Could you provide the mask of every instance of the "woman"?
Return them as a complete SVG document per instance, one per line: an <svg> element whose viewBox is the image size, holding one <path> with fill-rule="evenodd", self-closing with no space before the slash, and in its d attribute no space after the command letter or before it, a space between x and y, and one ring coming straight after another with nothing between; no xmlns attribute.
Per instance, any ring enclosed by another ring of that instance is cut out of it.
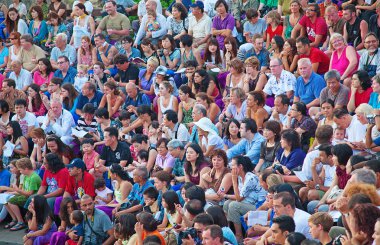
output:
<svg viewBox="0 0 380 245"><path fill-rule="evenodd" d="M199 121L193 123L197 126L197 131L199 140L199 144L202 149L204 156L209 157L215 149L224 149L224 146L222 138L220 137L214 129L212 121L209 119L204 117L199 120Z"/></svg>
<svg viewBox="0 0 380 245"><path fill-rule="evenodd" d="M50 135L46 137L46 143L47 153L53 153L58 155L63 163L65 164L69 164L72 159L74 159L73 153L71 149L62 142L58 136L54 135Z"/></svg>
<svg viewBox="0 0 380 245"><path fill-rule="evenodd" d="M296 24L298 23L302 16L303 16L304 12L303 8L301 6L300 2L297 0L292 0L290 3L290 15L285 16L283 32L282 35L285 40L289 40L287 39L291 38L291 33Z"/></svg>
<svg viewBox="0 0 380 245"><path fill-rule="evenodd" d="M10 8L8 11L7 16L5 20L5 23L6 27L4 31L5 36L9 36L11 32L19 32L21 35L28 34L28 27L26 23L20 16L18 10L14 8Z"/></svg>
<svg viewBox="0 0 380 245"><path fill-rule="evenodd" d="M281 56L280 58L282 61L284 69L292 73L297 69L297 64L299 57L298 52L296 46L296 40L291 38L290 38L286 40L283 47L283 51L281 52Z"/></svg>
<svg viewBox="0 0 380 245"><path fill-rule="evenodd" d="M200 176L201 176L205 173L210 171L209 163L204 159L203 151L199 145L195 143L191 143L186 150L186 161L184 166L185 172L185 182L191 182L196 185L200 185Z"/></svg>
<svg viewBox="0 0 380 245"><path fill-rule="evenodd" d="M367 71L363 70L357 70L353 75L351 81L352 83L349 102L347 106L348 111L351 112L355 111L355 110L360 104L369 102L371 93L373 92L371 85L372 85L371 80L369 76Z"/></svg>
<svg viewBox="0 0 380 245"><path fill-rule="evenodd" d="M266 49L269 50L270 50L271 46L271 40L272 40L274 36L282 36L283 32L283 27L281 24L281 15L275 10L271 10L266 16L266 21L268 26L266 32L265 30L266 42Z"/></svg>
<svg viewBox="0 0 380 245"><path fill-rule="evenodd" d="M9 9L12 8L13 8L17 9L20 14L20 18L24 18L24 20L27 14L27 10L28 12L26 5L20 0L12 0L13 3L9 5Z"/></svg>
<svg viewBox="0 0 380 245"><path fill-rule="evenodd" d="M68 83L61 85L61 95L60 93L62 104L64 109L68 110L73 116L74 120L77 121L79 117L75 112L77 103L78 103L79 94L76 90L72 84Z"/></svg>
<svg viewBox="0 0 380 245"><path fill-rule="evenodd" d="M210 98L215 100L220 94L219 88L215 82L211 77L206 70L203 69L195 71L194 78L194 82L190 81L188 83L191 88L192 86L192 90L193 94L197 94L201 92L206 93Z"/></svg>
<svg viewBox="0 0 380 245"><path fill-rule="evenodd" d="M12 112L11 113L9 106L9 104L4 100L0 100L0 138L4 138L7 137L6 128L7 124L11 121L11 118L16 114Z"/></svg>
<svg viewBox="0 0 380 245"><path fill-rule="evenodd" d="M223 140L224 144L224 148L226 151L231 148L235 145L239 143L241 139L240 132L239 133L240 127L240 122L233 118L231 118L228 122L225 129Z"/></svg>
<svg viewBox="0 0 380 245"><path fill-rule="evenodd" d="M160 63L156 57L152 57L147 60L147 65L146 69L141 69L139 73L139 80L140 82L138 86L139 86L141 92L145 94L149 97L151 102L152 102L155 97L154 88L154 86L152 86L155 76L154 72Z"/></svg>
<svg viewBox="0 0 380 245"><path fill-rule="evenodd" d="M61 223L56 232L53 233L50 239L50 244L60 245L64 245L69 236L66 235L66 231L70 229L75 224L71 224L70 220L70 216L73 211L78 209L76 202L73 200L71 196L70 197L66 197L62 199L62 201L60 205L59 213L59 217L61 221Z"/></svg>
<svg viewBox="0 0 380 245"><path fill-rule="evenodd" d="M267 78L266 74L259 69L260 65L260 63L258 59L254 56L247 58L244 63L246 74L243 80L244 85L242 86L247 89L248 86L248 91L262 91L266 84L268 79Z"/></svg>
<svg viewBox="0 0 380 245"><path fill-rule="evenodd" d="M42 7L36 5L32 6L30 10L32 19L29 24L29 34L31 34L32 35L34 44L38 45L39 46L44 45L47 40L48 36L48 30L46 22L44 19Z"/></svg>
<svg viewBox="0 0 380 245"><path fill-rule="evenodd" d="M8 60L7 67L6 71L9 72L11 69L11 63L16 60L18 59L18 55L21 49L21 42L20 40L21 34L17 32L11 32L9 36L9 38L11 42L12 45L9 48L9 56Z"/></svg>
<svg viewBox="0 0 380 245"><path fill-rule="evenodd" d="M176 45L174 40L172 36L168 34L164 36L161 38L162 49L158 51L159 56L160 60L160 64L166 67L171 70L177 70L180 64L181 53L179 49L176 48Z"/></svg>
<svg viewBox="0 0 380 245"><path fill-rule="evenodd" d="M208 172L204 173L201 177L200 185L205 189L206 200L211 202L218 203L224 201L222 197L219 193L222 192L229 194L232 194L232 180L230 171L228 167L228 161L227 156L224 150L220 149L216 149L211 153L210 157L212 164L212 169Z"/></svg>
<svg viewBox="0 0 380 245"><path fill-rule="evenodd" d="M127 213L127 214L120 215L115 221L114 235L117 240L114 245L135 245L137 241L137 236L136 232L134 228L137 222L135 215Z"/></svg>
<svg viewBox="0 0 380 245"><path fill-rule="evenodd" d="M137 234L137 243L135 243L140 245L143 244L144 239L151 236L155 236L159 238L160 242L160 244L166 244L166 243L163 237L157 229L158 223L155 219L153 215L147 212L140 212L136 217L138 222L137 222L135 226L135 230Z"/></svg>
<svg viewBox="0 0 380 245"><path fill-rule="evenodd" d="M153 78L153 82L154 92L156 96L155 100L153 102L154 107L156 107L158 97L160 96L160 91L159 87L164 81L168 81L171 85L173 88L173 90L172 95L177 96L178 96L178 89L174 80L173 77L169 76L168 71L168 70L165 66L159 65L161 66L158 66L155 72L155 77Z"/></svg>
<svg viewBox="0 0 380 245"><path fill-rule="evenodd" d="M203 67L208 71L215 68L219 68L213 71L217 73L225 69L225 63L223 58L224 56L223 51L220 49L219 44L216 38L211 37L208 41L205 50L203 57Z"/></svg>
<svg viewBox="0 0 380 245"><path fill-rule="evenodd" d="M171 173L175 162L175 158L172 157L168 150L167 143L168 145L169 140L165 138L162 138L157 141L157 152L158 152L154 166L147 166L148 171L152 171L154 173L163 170L169 173Z"/></svg>
<svg viewBox="0 0 380 245"><path fill-rule="evenodd" d="M46 136L44 131L40 128L35 128L31 130L30 135L31 138L33 142L33 148L32 152L30 156L30 159L35 170L39 170L42 164L44 156L45 156L46 152Z"/></svg>
<svg viewBox="0 0 380 245"><path fill-rule="evenodd" d="M227 219L222 207L215 205L210 207L206 210L206 213L210 215L213 219L214 220L214 224L217 225L222 228L223 236L225 240L234 245L238 245L235 235L229 226Z"/></svg>
<svg viewBox="0 0 380 245"><path fill-rule="evenodd" d="M42 101L42 99L40 93L40 86L34 83L32 83L28 88L28 111L31 112L37 116L45 116L47 112L47 110L45 106Z"/></svg>
<svg viewBox="0 0 380 245"><path fill-rule="evenodd" d="M104 144L104 129L108 128L109 127L114 127L118 128L119 127L119 123L115 120L111 120L109 116L109 114L106 108L100 108L95 111L95 117L97 124L97 128L96 132L89 132L93 137L94 141L96 141L95 146Z"/></svg>
<svg viewBox="0 0 380 245"><path fill-rule="evenodd" d="M152 43L150 38L144 38L141 43L142 55L142 59L146 62L150 57L154 57L158 58L157 55L155 47Z"/></svg>
<svg viewBox="0 0 380 245"><path fill-rule="evenodd" d="M265 103L265 96L263 92L261 91L253 91L253 92L248 93L246 105L247 103L247 108L246 117L254 119L257 125L258 129L258 130L262 130L265 122L269 119L269 113L264 109Z"/></svg>
<svg viewBox="0 0 380 245"><path fill-rule="evenodd" d="M159 193L157 199L157 205L159 209L159 210L163 210L162 201L163 203L163 196L167 191L172 190L171 186L170 184L174 176L171 173L164 170L159 170L161 171L158 171L153 174L154 186L158 192ZM162 220L163 216L164 216L163 211L159 218L159 220Z"/></svg>
<svg viewBox="0 0 380 245"><path fill-rule="evenodd" d="M60 1L62 0L51 0L51 4L49 6L49 13L55 12L56 13L57 13L60 18L64 21L66 20L66 9L67 9L65 4Z"/></svg>
<svg viewBox="0 0 380 245"><path fill-rule="evenodd" d="M28 222L28 226L30 231L23 237L24 244L30 245L35 244L44 244L49 243L51 235L58 230L55 224L53 214L49 206L46 198L42 195L35 195L32 199L28 207L28 211L26 215L26 219Z"/></svg>
<svg viewBox="0 0 380 245"><path fill-rule="evenodd" d="M119 110L120 106L124 103L124 100L120 92L117 88L117 86L115 82L111 81L104 83L104 94L99 105L99 108L107 108L109 114L111 118L115 118L119 116Z"/></svg>
<svg viewBox="0 0 380 245"><path fill-rule="evenodd" d="M167 110L173 110L178 113L178 100L173 94L172 96L173 89L172 85L167 81L164 81L163 83L159 85L160 92L160 96L157 101L158 109L158 119L159 123L162 123L163 115Z"/></svg>
<svg viewBox="0 0 380 245"><path fill-rule="evenodd" d="M179 70L185 67L186 62L190 61L191 60L195 60L197 61L199 65L198 66L200 69L202 62L201 58L199 54L193 50L193 37L187 34L185 34L180 37L180 41L179 45L181 49L181 63L178 69Z"/></svg>
<svg viewBox="0 0 380 245"><path fill-rule="evenodd" d="M286 129L282 131L280 143L281 143L281 148L277 151L275 160L272 166L273 170L277 173L280 174L291 175L291 170L295 170L303 164L303 161L306 155L304 151L301 149L300 138L299 134L295 130L291 129Z"/></svg>
<svg viewBox="0 0 380 245"><path fill-rule="evenodd" d="M249 86L246 82L245 84L244 81L246 75L244 72L244 64L240 59L236 58L231 61L230 68L230 73L227 75L226 80L226 85L225 90L223 94L224 97L230 95L232 87L233 88L239 88L243 89L245 93L249 93Z"/></svg>
<svg viewBox="0 0 380 245"><path fill-rule="evenodd" d="M62 20L56 12L50 12L48 15L48 17L49 25L47 26L48 30L48 38L45 44L45 46L49 48L53 48L54 46L56 36L60 33L66 33L67 29L66 30L66 26L63 22L62 24Z"/></svg>
<svg viewBox="0 0 380 245"><path fill-rule="evenodd" d="M245 117L246 119L247 105L245 100L246 96L244 90L240 88L232 88L230 98L230 103L228 106L226 111L220 116L224 115L228 118L234 118L239 121L242 121Z"/></svg>
<svg viewBox="0 0 380 245"><path fill-rule="evenodd" d="M207 112L207 117L213 122L215 122L220 114L220 109L206 93L200 92L196 94L196 103L203 105L206 108Z"/></svg>
<svg viewBox="0 0 380 245"><path fill-rule="evenodd" d="M167 34L172 35L176 43L178 44L180 40L181 36L182 36L187 33L187 31L189 28L189 23L187 10L185 6L180 2L172 4L172 15L167 18L168 31Z"/></svg>
<svg viewBox="0 0 380 245"><path fill-rule="evenodd" d="M87 65L90 67L92 67L96 62L96 49L91 43L91 41L89 37L87 36L83 36L81 39L81 45L78 49L77 55L78 65L84 64L82 65Z"/></svg>
<svg viewBox="0 0 380 245"><path fill-rule="evenodd" d="M336 124L333 119L334 119L334 114L333 116L334 108L334 103L332 100L328 99L328 100L322 102L321 105L321 114L318 119L318 127L324 125L329 125L333 127L334 129L337 127Z"/></svg>
<svg viewBox="0 0 380 245"><path fill-rule="evenodd" d="M43 14L43 18L46 19L47 19L47 18L49 11L48 9L49 7L46 1L47 0L36 0L35 3L35 5L41 7Z"/></svg>
<svg viewBox="0 0 380 245"><path fill-rule="evenodd" d="M41 90L44 91L46 91L49 84L54 75L53 68L49 59L45 58L42 58L38 60L38 69L34 72L33 79L34 83L37 85L41 86Z"/></svg>
<svg viewBox="0 0 380 245"><path fill-rule="evenodd" d="M185 124L185 126L189 127L188 124L193 121L192 117L192 113L194 105L195 105L196 101L194 98L194 94L192 93L191 89L188 85L184 84L180 86L179 91L179 98L181 102L179 103L178 114L178 122L181 123Z"/></svg>
<svg viewBox="0 0 380 245"><path fill-rule="evenodd" d="M4 72L2 71L7 67L9 58L9 50L5 45L5 44L4 40L0 37L0 72Z"/></svg>
<svg viewBox="0 0 380 245"><path fill-rule="evenodd" d="M285 40L281 37L282 36L276 35L271 39L271 49L269 50L270 52L270 58L272 59L276 58L281 59L281 54L283 50Z"/></svg>
<svg viewBox="0 0 380 245"><path fill-rule="evenodd" d="M232 171L232 182L234 193L230 195L225 193L220 193L224 198L228 199L224 204L223 208L227 216L227 220L234 223L236 239L239 243L243 238L240 216L245 215L248 211L255 210L257 205L259 201L265 200L266 192L260 185L258 176L252 173L253 169L253 166L250 159L245 156L237 156L232 159L231 167Z"/></svg>
<svg viewBox="0 0 380 245"><path fill-rule="evenodd" d="M329 70L335 69L340 73L341 79L346 87L351 87L351 78L353 73L357 70L360 56L357 52L354 47L348 45L346 41L342 35L338 33L333 33L330 38L330 50L333 50L330 62Z"/></svg>
<svg viewBox="0 0 380 245"><path fill-rule="evenodd" d="M72 45L77 49L81 46L82 38L82 37L86 36L90 39L92 38L95 32L95 23L93 18L88 13L84 5L85 4L79 3L77 4L76 4L73 10L76 14L77 16L79 16L74 19L74 24L72 36L70 43Z"/></svg>
<svg viewBox="0 0 380 245"><path fill-rule="evenodd" d="M265 141L261 143L260 152L260 157L259 161L255 167L254 171L257 173L262 172L270 166L272 165L275 160L276 154L278 150L279 150L281 145L280 142L281 126L279 122L273 120L269 120L266 124L263 131L263 136L264 136L266 140Z"/></svg>
<svg viewBox="0 0 380 245"><path fill-rule="evenodd" d="M238 47L235 37L229 36L224 39L225 50L224 48L224 58L226 66L226 70L228 71L230 70L231 62L231 61L237 57Z"/></svg>
<svg viewBox="0 0 380 245"><path fill-rule="evenodd" d="M126 134L135 129L141 127L143 127L143 134L147 135L149 130L149 128L152 123L153 119L152 120L153 114L153 112L150 105L142 105L137 108L137 114L138 118L128 127L124 129L123 129L122 133Z"/></svg>
<svg viewBox="0 0 380 245"><path fill-rule="evenodd" d="M10 121L7 126L6 129L7 133L7 137L6 141L8 141L14 145L15 145L13 152L11 156L5 156L5 154L3 154L3 164L8 165L11 160L14 159L19 159L27 156L28 154L28 142L25 136L23 136L22 131L20 125L17 121ZM3 150L5 150L7 146L3 145Z"/></svg>

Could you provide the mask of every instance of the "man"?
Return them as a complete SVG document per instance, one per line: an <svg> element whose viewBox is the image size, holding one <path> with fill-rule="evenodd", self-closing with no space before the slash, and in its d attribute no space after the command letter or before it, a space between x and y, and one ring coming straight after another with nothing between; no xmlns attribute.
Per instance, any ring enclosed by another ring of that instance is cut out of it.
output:
<svg viewBox="0 0 380 245"><path fill-rule="evenodd" d="M156 12L157 15L156 18L161 28L159 30L155 31L146 31L146 25L148 20L148 16L146 13L143 17L141 21L141 24L135 38L134 46L140 45L142 39L145 38L149 38L152 40L153 44L157 44L161 37L162 37L167 34L167 28L166 19L161 13ZM157 2L153 0L148 0L146 3L146 10L150 9L155 11L157 8Z"/></svg>
<svg viewBox="0 0 380 245"><path fill-rule="evenodd" d="M11 62L11 69L14 71L10 74L9 78L14 80L16 83L16 89L21 90L25 92L27 91L28 87L33 81L32 76L30 72L22 68L22 64L19 60L15 60Z"/></svg>
<svg viewBox="0 0 380 245"><path fill-rule="evenodd" d="M118 52L115 46L112 45L106 42L105 37L102 33L101 33L94 35L94 41L96 49L97 58L99 62L103 63L106 68L113 68L112 63L113 65L113 58Z"/></svg>
<svg viewBox="0 0 380 245"><path fill-rule="evenodd" d="M79 94L78 99L77 107L76 108L76 112L79 116L83 116L82 110L85 104L90 103L96 108L98 107L103 96L102 92L97 90L95 84L91 82L88 81L83 85L81 94Z"/></svg>
<svg viewBox="0 0 380 245"><path fill-rule="evenodd" d="M3 80L2 91L0 94L0 99L4 100L8 103L10 112L14 112L14 105L16 100L18 99L22 99L26 100L27 98L26 94L23 91L19 90L16 89L16 84L14 80L12 79L8 79L8 78Z"/></svg>
<svg viewBox="0 0 380 245"><path fill-rule="evenodd" d="M184 146L185 145L181 141L176 139L172 139L167 145L169 153L175 158L175 162L173 168L172 174L174 175L174 182L177 183L181 183L185 182L184 164L186 159L186 152Z"/></svg>
<svg viewBox="0 0 380 245"><path fill-rule="evenodd" d="M67 56L60 56L57 62L58 68L54 73L54 77L61 78L63 79L63 84L68 83L74 84L75 80L75 76L77 75L77 70L72 66L70 66L70 62Z"/></svg>
<svg viewBox="0 0 380 245"><path fill-rule="evenodd" d="M332 100L334 103L334 107L335 109L340 108L346 108L349 100L349 97L350 89L348 88L344 85L340 83L340 77L341 79L339 72L336 70L332 69L326 73L324 77L327 84L328 85L324 88L323 88L320 94L320 102L322 103L328 100Z"/></svg>
<svg viewBox="0 0 380 245"><path fill-rule="evenodd" d="M57 100L53 100L50 105L51 107L47 114L41 127L47 134L52 133L56 135L61 138L61 139L66 145L70 145L73 139L71 132L72 127L75 127L75 122L71 113L65 109L62 108L62 103Z"/></svg>
<svg viewBox="0 0 380 245"><path fill-rule="evenodd" d="M328 25L329 36L330 36L334 33L339 33L343 35L344 26L345 24L345 20L339 16L338 9L335 4L327 7L325 11L327 13L323 16L325 16L327 27ZM320 3L323 4L325 3Z"/></svg>
<svg viewBox="0 0 380 245"><path fill-rule="evenodd" d="M138 88L136 84L131 82L128 82L125 87L126 87L126 91L127 95L124 105L124 107L127 111L136 115L137 115L137 108L141 105L149 105L150 107L151 103L150 98L145 94L138 90Z"/></svg>
<svg viewBox="0 0 380 245"><path fill-rule="evenodd" d="M300 58L309 58L312 64L312 68L315 73L322 75L326 73L329 69L330 59L324 52L317 48L313 47L310 46L310 42L308 38L306 37L299 37L296 41L296 43L297 51L300 56Z"/></svg>
<svg viewBox="0 0 380 245"><path fill-rule="evenodd" d="M153 186L152 182L147 179L149 179L149 175L148 171L146 167L139 167L134 170L133 175L133 180L134 184L130 193L125 203L124 203L127 208L123 210L116 210L116 209L112 212L114 213L116 217L118 217L123 214L128 213L133 213L141 211L144 205L144 200L143 195L144 191L150 187L154 187Z"/></svg>
<svg viewBox="0 0 380 245"><path fill-rule="evenodd" d="M283 215L276 217L273 219L273 223L270 229L272 233L271 239L273 240L273 244L285 244L286 239L289 234L295 231L295 223L293 218L287 215Z"/></svg>
<svg viewBox="0 0 380 245"><path fill-rule="evenodd" d="M212 35L215 36L219 44L220 49L224 51L224 39L227 37L232 36L232 32L235 27L235 21L234 17L230 14L228 12L228 7L227 3L223 0L220 0L216 2L215 8L217 12L217 16L213 17L213 22L211 32Z"/></svg>
<svg viewBox="0 0 380 245"><path fill-rule="evenodd" d="M257 132L257 124L253 119L247 118L241 122L239 131L242 139L238 144L227 150L227 156L229 160L236 156L240 155L244 155L250 158L254 166L258 163L260 155L260 150L261 144L265 139L261 134Z"/></svg>
<svg viewBox="0 0 380 245"><path fill-rule="evenodd" d="M290 104L290 100L287 95L283 94L281 94L276 96L274 101L274 105L271 116L269 120L275 120L279 122L282 126L282 127L287 124L288 120L288 115L291 109Z"/></svg>
<svg viewBox="0 0 380 245"><path fill-rule="evenodd" d="M310 46L318 48L324 43L327 37L328 30L327 25L324 18L320 17L320 9L317 3L310 3L306 9L306 13L296 25L292 31L291 36L292 38L296 38L300 30L301 32L301 36L307 36L310 41Z"/></svg>
<svg viewBox="0 0 380 245"><path fill-rule="evenodd" d="M147 11L146 5L147 1L148 0L142 0L144 1L139 1L137 9L137 12L138 20L134 20L132 23L132 28L135 34L136 33L137 33L141 22L144 15L146 15ZM156 9L156 13L163 13L162 8L161 2L160 1L156 1L157 5Z"/></svg>
<svg viewBox="0 0 380 245"><path fill-rule="evenodd" d="M67 43L67 35L64 33L60 33L56 35L55 43L55 47L52 49L51 54L50 61L54 69L59 69L58 60L59 57L64 56L68 57L70 66L74 66L76 63L77 54L75 48L71 45Z"/></svg>
<svg viewBox="0 0 380 245"><path fill-rule="evenodd" d="M27 70L32 73L38 69L38 60L42 58L46 58L45 53L41 48L36 45L33 44L33 37L29 34L25 34L21 36L21 45L22 49L20 51L18 55L18 59L22 64L23 68Z"/></svg>
<svg viewBox="0 0 380 245"><path fill-rule="evenodd" d="M333 239L330 237L329 232L331 228L334 224L333 218L326 212L319 212L310 216L308 222L310 229L310 231L312 238L317 240L323 245L328 245L333 244Z"/></svg>
<svg viewBox="0 0 380 245"><path fill-rule="evenodd" d="M95 208L95 204L91 196L85 194L81 199L80 205L81 209L84 213L84 220L83 224L84 232L84 244L102 245L109 245L113 244L115 240L114 237L114 231L112 223L110 219L107 214L100 210ZM69 238L73 240L79 239L75 231L72 231L68 233Z"/></svg>
<svg viewBox="0 0 380 245"><path fill-rule="evenodd" d="M376 74L380 73L380 59L379 44L379 40L376 34L372 32L370 32L365 36L364 43L365 51L364 49L362 53L359 61L359 65L358 70L364 70L368 72L368 74L371 78L375 76Z"/></svg>
<svg viewBox="0 0 380 245"><path fill-rule="evenodd" d="M189 27L188 34L192 36L193 36L193 48L198 51L204 50L206 46L206 44L208 40L211 36L211 31L212 21L210 17L206 14L204 12L204 5L202 1L196 1L195 3L190 6L192 10L192 15L189 19Z"/></svg>
<svg viewBox="0 0 380 245"><path fill-rule="evenodd" d="M265 20L265 19L260 18L259 13L256 9L249 9L246 11L246 15L247 21L244 23L243 28L243 34L246 39L247 44L248 43L253 43L252 38L255 34L259 34L261 35L265 32L267 28L267 24ZM236 25L238 25L238 20L236 20Z"/></svg>
<svg viewBox="0 0 380 245"><path fill-rule="evenodd" d="M375 172L376 176L376 188L379 189L380 189L380 164L379 160L370 160L365 163L364 168L369 169Z"/></svg>
<svg viewBox="0 0 380 245"><path fill-rule="evenodd" d="M125 36L129 36L130 30L130 22L128 18L123 14L117 12L117 6L116 2L111 0L112 1L107 1L105 4L105 9L108 15L104 17L103 18L100 23L96 30L96 34L101 34L99 33L106 32L108 36L109 34L110 39L113 44L120 40ZM144 27L145 29L145 24Z"/></svg>
<svg viewBox="0 0 380 245"><path fill-rule="evenodd" d="M361 19L357 17L355 5L351 4L347 4L343 9L343 17L346 21L343 34L344 38L347 42L350 46L351 45L357 49L355 50L359 50L364 48L364 41L365 37L368 32L368 25L366 21Z"/></svg>
<svg viewBox="0 0 380 245"><path fill-rule="evenodd" d="M380 36L380 27L378 23L380 23L380 2L376 3L376 14L371 16L368 23L368 32L373 32L376 36L378 40Z"/></svg>
<svg viewBox="0 0 380 245"><path fill-rule="evenodd" d="M23 135L28 138L30 137L29 134L34 127L39 127L39 125L35 115L32 113L27 111L27 103L25 99L17 99L15 102L15 112L16 114L12 117L11 121L17 121L20 125Z"/></svg>
<svg viewBox="0 0 380 245"><path fill-rule="evenodd" d="M179 212L179 214L182 218L182 222L181 226L186 227L192 227L194 223L194 218L199 214L205 213L204 212L204 204L201 200L197 199L188 199L185 203L184 208L184 212Z"/></svg>
<svg viewBox="0 0 380 245"><path fill-rule="evenodd" d="M222 245L224 244L224 240L222 228L220 226L216 225L210 225L203 229L202 236L202 240L204 245Z"/></svg>
<svg viewBox="0 0 380 245"><path fill-rule="evenodd" d="M277 95L285 94L289 99L293 99L294 90L296 82L296 78L293 74L288 71L286 71L283 67L282 61L278 58L275 58L270 61L270 65L269 67L271 71L271 75L268 80L263 90L263 91L267 96L270 95L279 96Z"/></svg>
<svg viewBox="0 0 380 245"><path fill-rule="evenodd" d="M146 166L149 172L152 168L153 169L156 159L158 153L156 148L151 147L149 143L148 136L147 136L143 134L135 134L132 139L131 142L133 146L135 155L137 155L139 151L144 150L148 152L148 160ZM130 165L125 169L129 172L132 172L136 167L132 165Z"/></svg>
<svg viewBox="0 0 380 245"><path fill-rule="evenodd" d="M187 144L185 143L189 142L190 136L188 130L184 124L178 122L178 117L177 113L173 110L168 110L164 112L163 121L163 125L162 129L161 129L167 139L176 139L180 140L183 144Z"/></svg>
<svg viewBox="0 0 380 245"><path fill-rule="evenodd" d="M243 45L239 48L237 56L239 59L243 61L248 58L252 56L254 56L259 60L260 64L260 65L259 69L264 72L265 71L266 71L269 65L269 53L263 46L264 41L263 36L259 34L255 34L252 39L253 46L250 42L250 44Z"/></svg>
<svg viewBox="0 0 380 245"><path fill-rule="evenodd" d="M200 213L193 218L193 228L196 230L197 234L202 234L202 231L204 231L206 227L214 224L214 221L211 215L206 213ZM184 245L189 244L203 244L201 238L202 240L202 236L198 236L191 239L190 239L187 237L182 237L182 242ZM188 212L186 210L185 215L185 216L188 215L190 216Z"/></svg>
<svg viewBox="0 0 380 245"><path fill-rule="evenodd" d="M201 118L206 117L207 117L207 110L203 105L199 104L195 104L192 112L192 116L193 122L198 122ZM192 132L190 136L190 140L188 144L186 145L190 145L190 143L198 143L199 141L197 126L195 125L193 125L192 130ZM218 130L215 125L214 129L217 133L218 131Z"/></svg>
<svg viewBox="0 0 380 245"><path fill-rule="evenodd" d="M248 17L248 14L249 10L255 10L258 14L257 10L259 10L259 6L260 2L258 0L248 1L239 0L235 1L232 1L231 12L236 22L235 25L239 32L241 30L241 26L248 22L251 18ZM246 18L244 20L244 14ZM265 30L266 28L266 22L265 24ZM259 33L263 35L263 32Z"/></svg>
<svg viewBox="0 0 380 245"><path fill-rule="evenodd" d="M314 106L319 106L321 100L319 99L321 91L326 85L324 79L319 75L312 71L312 65L310 59L306 58L303 58L298 61L298 68L300 75L297 79L294 96L294 102L302 102L306 104L306 108L309 109Z"/></svg>
<svg viewBox="0 0 380 245"><path fill-rule="evenodd" d="M138 82L139 69L135 64L131 63L127 56L122 54L119 54L114 57L113 62L118 70L118 74L120 78L117 82L117 86L126 87L127 83L132 83L137 84Z"/></svg>

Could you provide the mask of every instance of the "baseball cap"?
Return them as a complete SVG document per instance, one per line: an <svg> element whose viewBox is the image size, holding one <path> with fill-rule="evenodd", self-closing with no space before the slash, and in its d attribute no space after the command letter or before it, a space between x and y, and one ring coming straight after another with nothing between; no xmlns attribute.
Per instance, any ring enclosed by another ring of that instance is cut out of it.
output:
<svg viewBox="0 0 380 245"><path fill-rule="evenodd" d="M197 1L189 6L192 8L193 8L197 7L201 9L204 9L204 3L201 1Z"/></svg>
<svg viewBox="0 0 380 245"><path fill-rule="evenodd" d="M167 73L167 68L164 66L158 66L155 72L156 74L163 75L165 76Z"/></svg>
<svg viewBox="0 0 380 245"><path fill-rule="evenodd" d="M84 170L86 169L86 166L83 160L79 158L76 158L72 160L70 164L66 165L67 168L71 168L76 167L81 169Z"/></svg>

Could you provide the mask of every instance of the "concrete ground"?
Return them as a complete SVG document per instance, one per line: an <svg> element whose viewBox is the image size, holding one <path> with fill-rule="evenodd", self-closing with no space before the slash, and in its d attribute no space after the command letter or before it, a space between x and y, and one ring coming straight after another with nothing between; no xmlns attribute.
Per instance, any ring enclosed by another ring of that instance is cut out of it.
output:
<svg viewBox="0 0 380 245"><path fill-rule="evenodd" d="M7 223L4 222L0 223L0 245L19 245L23 244L23 237L26 233L25 232L25 228L24 230L16 231L11 231L4 229L4 227L6 224Z"/></svg>

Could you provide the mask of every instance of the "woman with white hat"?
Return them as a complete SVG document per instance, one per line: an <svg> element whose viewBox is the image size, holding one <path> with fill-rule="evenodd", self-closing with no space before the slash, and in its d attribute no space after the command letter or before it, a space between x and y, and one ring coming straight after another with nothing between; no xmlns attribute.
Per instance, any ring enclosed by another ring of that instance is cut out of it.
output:
<svg viewBox="0 0 380 245"><path fill-rule="evenodd" d="M197 126L199 138L199 144L206 157L210 156L214 149L224 149L223 139L219 136L213 128L212 126L213 124L209 118L203 117L205 118L201 118L198 122L193 123Z"/></svg>

